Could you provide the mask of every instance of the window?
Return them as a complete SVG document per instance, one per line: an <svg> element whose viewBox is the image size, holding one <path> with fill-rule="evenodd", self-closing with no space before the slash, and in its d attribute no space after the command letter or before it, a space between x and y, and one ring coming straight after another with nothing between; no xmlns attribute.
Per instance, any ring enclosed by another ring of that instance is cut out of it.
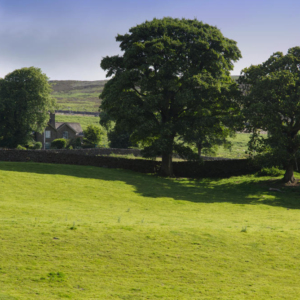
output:
<svg viewBox="0 0 300 300"><path fill-rule="evenodd" d="M68 131L64 131L63 133L63 137L64 139L68 139Z"/></svg>
<svg viewBox="0 0 300 300"><path fill-rule="evenodd" d="M51 131L50 130L46 130L45 133L45 138L51 138Z"/></svg>
<svg viewBox="0 0 300 300"><path fill-rule="evenodd" d="M51 145L51 143L50 142L46 142L45 145L45 149L50 149Z"/></svg>

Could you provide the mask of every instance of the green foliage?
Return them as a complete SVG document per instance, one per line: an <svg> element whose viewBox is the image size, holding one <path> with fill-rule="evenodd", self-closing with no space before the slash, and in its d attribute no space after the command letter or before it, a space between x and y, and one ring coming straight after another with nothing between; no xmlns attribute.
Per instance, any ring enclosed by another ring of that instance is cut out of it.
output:
<svg viewBox="0 0 300 300"><path fill-rule="evenodd" d="M67 145L68 149L71 149L72 146L72 149L81 148L82 144L81 140L78 136L77 138L74 138L70 140L69 139L68 146Z"/></svg>
<svg viewBox="0 0 300 300"><path fill-rule="evenodd" d="M174 150L187 152L188 145L181 143L178 138L187 136L189 129L199 125L199 120L205 120L202 124L203 128L211 126L210 121L214 117L219 119L221 115L231 115L231 120L237 112L237 108L231 100L237 93L237 85L230 77L229 71L233 69L233 62L242 57L235 41L225 38L217 28L195 20L164 18L160 19L153 19L130 29L128 34L116 36L124 55L103 58L101 66L107 73L107 77L113 77L106 84L101 95L103 100L100 108L115 121L118 127L131 134L132 140L141 144L144 149L144 155L152 157L158 155L162 155L162 172L166 175L172 175L172 154Z"/></svg>
<svg viewBox="0 0 300 300"><path fill-rule="evenodd" d="M66 148L67 142L67 140L62 138L58 139L56 139L51 142L51 148L57 149L61 149Z"/></svg>
<svg viewBox="0 0 300 300"><path fill-rule="evenodd" d="M27 150L27 148L21 145L17 145L16 149L19 150Z"/></svg>
<svg viewBox="0 0 300 300"><path fill-rule="evenodd" d="M23 68L12 72L5 76L4 79L0 79L0 136L4 137L0 141L0 146L10 147L13 148L20 144L26 144L31 138L32 131L42 132L46 125L49 117L48 112L54 110L55 106L55 100L50 95L51 89L46 75L38 68L31 67L29 68Z"/></svg>
<svg viewBox="0 0 300 300"><path fill-rule="evenodd" d="M130 133L126 131L119 129L115 127L114 129L109 131L107 135L107 137L109 141L109 147L112 148L118 148L127 149L131 147L135 147L138 145L130 141Z"/></svg>
<svg viewBox="0 0 300 300"><path fill-rule="evenodd" d="M270 168L262 168L257 174L257 176L275 176L273 177L279 176L283 174L283 171L281 170L277 167L272 167Z"/></svg>
<svg viewBox="0 0 300 300"><path fill-rule="evenodd" d="M294 181L293 170L296 159L300 157L299 153L300 145L300 93L300 47L289 48L287 55L280 52L274 53L268 60L261 64L244 69L239 79L240 84L243 89L243 96L239 99L245 119L249 123L248 128L253 134L248 146L251 153L265 154L266 153L272 155L275 163L283 164L286 169L285 181ZM260 134L261 129L268 132L267 138L262 138Z"/></svg>
<svg viewBox="0 0 300 300"><path fill-rule="evenodd" d="M42 148L42 143L40 142L35 142L34 147L33 145L33 149L34 149L38 150Z"/></svg>
<svg viewBox="0 0 300 300"><path fill-rule="evenodd" d="M32 149L30 150L34 149L32 150L38 150L42 148L42 143L40 142L36 142L32 140L32 141L29 142L26 146L27 149Z"/></svg>
<svg viewBox="0 0 300 300"><path fill-rule="evenodd" d="M98 145L101 140L101 137L103 133L101 130L102 129L98 126L93 125L89 125L83 132L84 132L84 142L88 144L97 145Z"/></svg>

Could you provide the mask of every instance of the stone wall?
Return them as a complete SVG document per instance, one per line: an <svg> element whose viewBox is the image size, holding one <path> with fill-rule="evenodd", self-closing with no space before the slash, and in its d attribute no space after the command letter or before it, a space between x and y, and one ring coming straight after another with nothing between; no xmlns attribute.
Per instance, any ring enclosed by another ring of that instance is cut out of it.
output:
<svg viewBox="0 0 300 300"><path fill-rule="evenodd" d="M0 161L29 162L82 165L112 168L118 168L130 170L143 173L156 173L160 170L161 162L141 159L129 159L116 157L104 156L87 155L83 153L79 155L78 151L68 150L56 152L55 151L39 150L0 150ZM251 161L244 159L239 160L206 161L202 163L194 162L174 162L173 165L175 176L180 177L198 178L213 177L226 177L250 174L259 170L259 168L251 164Z"/></svg>
<svg viewBox="0 0 300 300"><path fill-rule="evenodd" d="M91 156L104 155L109 155L113 154L122 155L130 155L132 154L137 157L141 156L141 151L138 149L129 149L109 148L91 148L87 149L71 149L73 150L65 149L51 149L47 150L48 152L57 153L73 154L80 155L87 155Z"/></svg>
<svg viewBox="0 0 300 300"><path fill-rule="evenodd" d="M74 154L65 152L66 153L57 153L45 150L0 150L0 161L28 162L37 162L46 163L63 164L84 165L91 166L113 168L117 168L126 169L139 172L146 173L156 173L159 167L159 162L154 161L150 160L134 159L128 159L116 157L102 156L94 156Z"/></svg>

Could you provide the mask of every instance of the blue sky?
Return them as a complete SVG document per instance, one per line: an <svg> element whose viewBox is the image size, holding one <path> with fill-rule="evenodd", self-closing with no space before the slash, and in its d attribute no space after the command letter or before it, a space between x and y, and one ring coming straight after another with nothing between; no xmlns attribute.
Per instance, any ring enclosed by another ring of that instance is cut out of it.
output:
<svg viewBox="0 0 300 300"><path fill-rule="evenodd" d="M115 40L116 34L124 34L132 27L145 21L167 16L177 18L197 19L219 28L225 37L235 40L242 53L243 58L236 63L232 75L238 75L242 68L265 61L273 52L280 51L285 53L289 48L300 45L300 0L281 1L277 0L153 0L59 0L0 0L0 77L4 77L8 73L18 68L33 66L41 68L44 73L53 80L98 80L105 79L105 72L99 67L102 57L120 54L119 45Z"/></svg>

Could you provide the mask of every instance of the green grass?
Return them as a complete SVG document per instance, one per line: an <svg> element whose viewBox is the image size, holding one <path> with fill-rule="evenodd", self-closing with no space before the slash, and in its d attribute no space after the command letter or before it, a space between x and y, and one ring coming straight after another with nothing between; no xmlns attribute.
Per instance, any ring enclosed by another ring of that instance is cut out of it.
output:
<svg viewBox="0 0 300 300"><path fill-rule="evenodd" d="M244 299L298 299L300 292L299 282L300 262L299 188L284 188L282 193L268 191L276 184L267 177L262 178L248 176L217 180L207 179L198 180L168 179L121 170L80 166L0 162L0 288L0 299Z"/></svg>
<svg viewBox="0 0 300 300"><path fill-rule="evenodd" d="M232 142L232 146L231 150L227 149L225 149L222 147L219 148L216 156L218 157L235 158L247 158L248 156L246 153L248 149L248 148L247 144L250 138L250 134L248 133L237 133L235 137L233 138L229 138L229 142L230 140Z"/></svg>
<svg viewBox="0 0 300 300"><path fill-rule="evenodd" d="M100 120L98 116L97 117L93 116L88 116L70 115L64 115L56 114L55 117L56 121L59 122L76 122L80 123L83 130L85 130L86 129L88 125L93 125L100 126L99 122Z"/></svg>
<svg viewBox="0 0 300 300"><path fill-rule="evenodd" d="M63 110L84 111L97 112L99 108L101 102L99 96L101 93L106 82L105 80L99 81L77 81L67 80L65 81L50 81L53 90L52 93L53 97L56 98L59 108L59 109Z"/></svg>

